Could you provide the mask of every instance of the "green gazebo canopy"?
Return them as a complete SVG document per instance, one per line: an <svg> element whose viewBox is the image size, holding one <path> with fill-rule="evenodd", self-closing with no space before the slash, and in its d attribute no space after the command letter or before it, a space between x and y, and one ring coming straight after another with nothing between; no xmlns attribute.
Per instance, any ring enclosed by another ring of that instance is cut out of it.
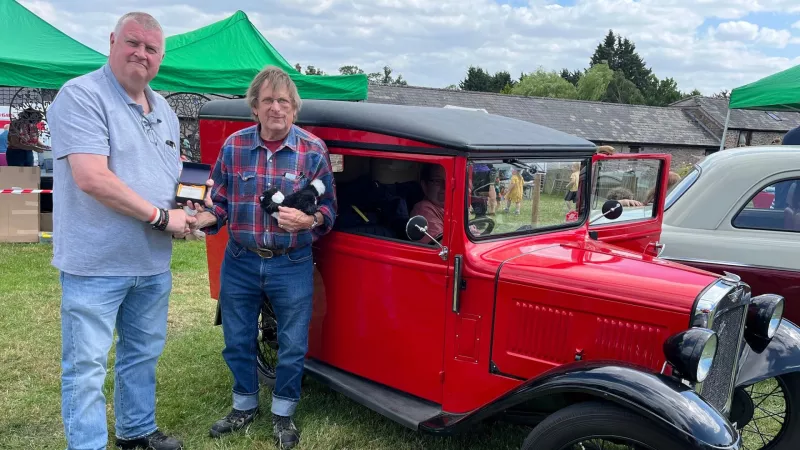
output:
<svg viewBox="0 0 800 450"><path fill-rule="evenodd" d="M158 75L150 84L156 90L237 95L243 95L254 76L267 65L275 65L287 71L297 86L302 98L341 100L366 100L368 83L365 75L318 76L301 74L278 53L249 20L244 12L238 11L230 17L190 32L169 37L166 41L166 55Z"/></svg>
<svg viewBox="0 0 800 450"><path fill-rule="evenodd" d="M733 89L730 96L729 109L751 109L777 111L784 110L796 111L800 110L800 65L769 76L749 84Z"/></svg>
<svg viewBox="0 0 800 450"><path fill-rule="evenodd" d="M69 37L13 0L1 0L0 5L0 28L4 36L0 41L0 85L5 86L50 89L58 89L68 80L99 68L105 63L107 57Z"/></svg>

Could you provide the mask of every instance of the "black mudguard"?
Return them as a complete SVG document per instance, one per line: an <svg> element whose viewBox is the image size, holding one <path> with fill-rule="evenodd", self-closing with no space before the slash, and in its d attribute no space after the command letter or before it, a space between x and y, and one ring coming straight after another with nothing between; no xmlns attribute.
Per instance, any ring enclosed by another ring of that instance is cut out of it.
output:
<svg viewBox="0 0 800 450"><path fill-rule="evenodd" d="M737 387L751 385L765 379L792 372L800 372L800 328L793 323L784 319L772 340L767 343L765 342L751 340L746 343L740 359L736 383Z"/></svg>
<svg viewBox="0 0 800 450"><path fill-rule="evenodd" d="M618 363L582 362L560 367L540 377L530 380L484 407L470 413L461 415L443 415L421 424L420 428L428 432L449 434L455 428L468 427L477 422L524 403L534 404L551 396L577 396L587 399L598 399L615 403L650 419L673 431L675 436L680 436L686 443L686 449L739 449L741 444L739 433L731 425L726 418L689 387L672 378L630 366L625 366Z"/></svg>

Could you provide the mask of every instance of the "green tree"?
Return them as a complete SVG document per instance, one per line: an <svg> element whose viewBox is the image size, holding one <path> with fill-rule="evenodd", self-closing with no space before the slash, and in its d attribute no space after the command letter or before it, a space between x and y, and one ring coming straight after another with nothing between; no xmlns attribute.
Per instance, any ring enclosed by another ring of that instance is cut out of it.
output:
<svg viewBox="0 0 800 450"><path fill-rule="evenodd" d="M560 76L574 85L577 86L579 81L584 73L578 70L572 71L567 70L569 69L564 68L561 72Z"/></svg>
<svg viewBox="0 0 800 450"><path fill-rule="evenodd" d="M633 82L625 78L622 72L614 72L612 79L608 86L602 101L611 103L634 104L645 104L645 99L643 95Z"/></svg>
<svg viewBox="0 0 800 450"><path fill-rule="evenodd" d="M667 106L685 97L685 95L678 89L677 84L672 78L667 78L659 81L655 75L651 75L651 78L648 90L644 93L646 100L646 104L653 106Z"/></svg>
<svg viewBox="0 0 800 450"><path fill-rule="evenodd" d="M562 77L556 71L549 72L540 67L539 69L527 75L523 75L518 83L510 89L510 93L517 95L571 99L575 99L578 97L576 87Z"/></svg>
<svg viewBox="0 0 800 450"><path fill-rule="evenodd" d="M461 90L472 91L501 93L508 85L512 86L515 84L510 75L507 71L501 71L497 72L493 75L479 67L470 66L468 70L465 79L460 82L459 86Z"/></svg>
<svg viewBox="0 0 800 450"><path fill-rule="evenodd" d="M339 71L340 75L349 75L364 74L365 72L357 66L353 65L347 65L339 67Z"/></svg>
<svg viewBox="0 0 800 450"><path fill-rule="evenodd" d="M399 86L407 86L407 82L403 80L402 75L398 75L396 78L392 76L392 69L388 65L383 67L383 72L377 72L371 73L367 75L368 82L372 84L384 85Z"/></svg>
<svg viewBox="0 0 800 450"><path fill-rule="evenodd" d="M603 42L599 43L590 59L590 67L595 66L593 65L604 63L608 64L611 69L614 71L617 65L616 50L616 37L612 30L610 29Z"/></svg>
<svg viewBox="0 0 800 450"><path fill-rule="evenodd" d="M318 69L311 65L307 65L305 72L305 75L324 75L324 72L320 69ZM298 62L294 67L298 72L303 73L302 67Z"/></svg>
<svg viewBox="0 0 800 450"><path fill-rule="evenodd" d="M601 101L605 95L615 73L604 63L598 63L591 68L577 81L577 92L578 98L582 100Z"/></svg>

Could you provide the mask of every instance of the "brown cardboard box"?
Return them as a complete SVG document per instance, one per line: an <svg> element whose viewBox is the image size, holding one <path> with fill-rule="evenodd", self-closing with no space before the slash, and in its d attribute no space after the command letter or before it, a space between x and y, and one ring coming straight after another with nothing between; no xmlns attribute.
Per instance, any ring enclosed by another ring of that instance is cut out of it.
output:
<svg viewBox="0 0 800 450"><path fill-rule="evenodd" d="M53 232L52 213L40 213L40 232Z"/></svg>
<svg viewBox="0 0 800 450"><path fill-rule="evenodd" d="M40 226L39 199L39 194L0 194L0 242L38 242ZM0 189L20 188L25 189L38 189L40 185L40 167L17 167L1 166L0 171Z"/></svg>

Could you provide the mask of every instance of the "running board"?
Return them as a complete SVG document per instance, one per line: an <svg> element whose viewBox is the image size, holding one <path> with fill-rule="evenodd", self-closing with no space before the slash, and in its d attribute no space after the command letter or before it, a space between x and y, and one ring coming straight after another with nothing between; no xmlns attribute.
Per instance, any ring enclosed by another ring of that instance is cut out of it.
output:
<svg viewBox="0 0 800 450"><path fill-rule="evenodd" d="M441 406L435 403L421 399L338 369L316 360L306 359L304 364L305 372L323 384L344 395L354 401L413 430L418 431L419 424L438 416L442 413Z"/></svg>

